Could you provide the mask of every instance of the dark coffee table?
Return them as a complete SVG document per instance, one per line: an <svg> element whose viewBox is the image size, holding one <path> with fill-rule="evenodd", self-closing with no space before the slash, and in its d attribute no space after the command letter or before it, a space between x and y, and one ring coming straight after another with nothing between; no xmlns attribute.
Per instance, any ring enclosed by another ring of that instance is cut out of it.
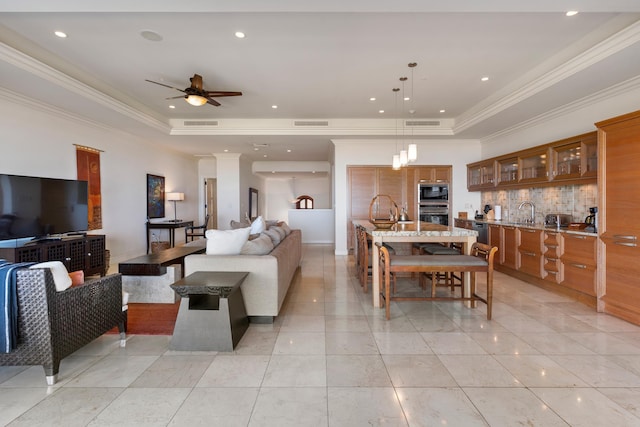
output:
<svg viewBox="0 0 640 427"><path fill-rule="evenodd" d="M249 325L241 289L241 285L248 274L247 272L195 272L172 284L171 288L182 297L172 337L169 348L173 350L192 351L232 351L243 336Z"/></svg>

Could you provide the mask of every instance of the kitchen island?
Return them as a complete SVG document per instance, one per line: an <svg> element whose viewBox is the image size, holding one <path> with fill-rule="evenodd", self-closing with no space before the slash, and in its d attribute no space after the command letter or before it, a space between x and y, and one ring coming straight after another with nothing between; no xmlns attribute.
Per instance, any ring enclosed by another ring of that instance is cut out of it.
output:
<svg viewBox="0 0 640 427"><path fill-rule="evenodd" d="M367 220L354 220L353 224L364 228L372 240L372 291L373 307L380 307L379 290L379 279L380 275L378 259L378 249L376 243L386 243L399 242L403 243L426 242L461 243L465 254L469 254L473 243L476 242L477 235L477 231L426 222L416 221L395 224L389 229L380 229L375 227L372 223ZM470 281L470 274L465 272L465 284L464 295L467 296L471 293L469 287Z"/></svg>

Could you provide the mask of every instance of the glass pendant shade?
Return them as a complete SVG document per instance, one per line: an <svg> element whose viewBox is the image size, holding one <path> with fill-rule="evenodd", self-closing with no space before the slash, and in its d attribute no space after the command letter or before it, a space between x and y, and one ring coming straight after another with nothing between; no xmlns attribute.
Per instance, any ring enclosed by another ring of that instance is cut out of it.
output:
<svg viewBox="0 0 640 427"><path fill-rule="evenodd" d="M401 168L400 157L400 155L396 154L394 156L393 154L392 168L393 170L397 170Z"/></svg>
<svg viewBox="0 0 640 427"><path fill-rule="evenodd" d="M406 166L408 163L408 155L407 150L401 150L399 155L400 163L401 166Z"/></svg>
<svg viewBox="0 0 640 427"><path fill-rule="evenodd" d="M413 143L408 145L408 161L411 162L415 162L417 159L417 145Z"/></svg>
<svg viewBox="0 0 640 427"><path fill-rule="evenodd" d="M189 95L185 97L186 102L194 106L201 106L207 103L207 99L204 97L197 95Z"/></svg>

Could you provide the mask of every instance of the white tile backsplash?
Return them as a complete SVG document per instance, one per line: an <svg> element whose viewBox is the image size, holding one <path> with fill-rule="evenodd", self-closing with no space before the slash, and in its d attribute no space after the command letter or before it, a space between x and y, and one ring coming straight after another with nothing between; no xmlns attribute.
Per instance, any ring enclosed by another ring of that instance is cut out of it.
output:
<svg viewBox="0 0 640 427"><path fill-rule="evenodd" d="M583 185L571 185L554 187L536 188L490 191L482 193L482 206L487 205L494 206L499 204L502 208L502 220L516 222L528 219L530 215L530 208L526 206L518 211L518 206L524 201L531 201L535 206L535 222L543 222L545 214L554 213L570 214L573 222L584 222L585 217L589 214L589 207L597 206L597 184L585 184Z"/></svg>

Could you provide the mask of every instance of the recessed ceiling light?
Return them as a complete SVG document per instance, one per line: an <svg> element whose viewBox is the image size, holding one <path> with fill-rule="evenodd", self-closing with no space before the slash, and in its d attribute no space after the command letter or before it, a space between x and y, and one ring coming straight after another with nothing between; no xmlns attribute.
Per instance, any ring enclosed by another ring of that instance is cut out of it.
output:
<svg viewBox="0 0 640 427"><path fill-rule="evenodd" d="M380 114L384 113L384 110L379 110L379 112Z"/></svg>
<svg viewBox="0 0 640 427"><path fill-rule="evenodd" d="M408 101L411 99L408 97L404 97L404 101Z"/></svg>
<svg viewBox="0 0 640 427"><path fill-rule="evenodd" d="M286 153L290 153L293 151L290 149L285 150L288 152Z"/></svg>
<svg viewBox="0 0 640 427"><path fill-rule="evenodd" d="M140 32L140 36L145 39L151 41L158 42L163 40L162 36L156 32L151 30L143 30Z"/></svg>
<svg viewBox="0 0 640 427"><path fill-rule="evenodd" d="M62 38L67 38L67 34L61 31L55 31L54 33L57 37Z"/></svg>
<svg viewBox="0 0 640 427"><path fill-rule="evenodd" d="M236 38L241 38L241 39L246 37L245 33L240 31L235 32L235 34Z"/></svg>
<svg viewBox="0 0 640 427"><path fill-rule="evenodd" d="M438 112L443 113L445 113L446 110L442 109Z"/></svg>
<svg viewBox="0 0 640 427"><path fill-rule="evenodd" d="M276 109L279 107L276 105L272 105L271 107L272 109Z"/></svg>
<svg viewBox="0 0 640 427"><path fill-rule="evenodd" d="M266 158L267 156L267 154L264 154L263 157Z"/></svg>
<svg viewBox="0 0 640 427"><path fill-rule="evenodd" d="M272 175L273 174L277 173L275 171L271 171Z"/></svg>
<svg viewBox="0 0 640 427"><path fill-rule="evenodd" d="M256 147L255 146L254 151L258 151L259 149L260 148Z"/></svg>
<svg viewBox="0 0 640 427"><path fill-rule="evenodd" d="M489 79L489 77L485 77L487 76L483 77L482 76L481 81L485 82L483 81L488 81Z"/></svg>
<svg viewBox="0 0 640 427"><path fill-rule="evenodd" d="M175 109L176 108L175 105L169 105L170 110L171 109Z"/></svg>
<svg viewBox="0 0 640 427"><path fill-rule="evenodd" d="M565 15L569 17L577 15L580 12L576 11L567 11Z"/></svg>
<svg viewBox="0 0 640 427"><path fill-rule="evenodd" d="M374 97L369 98L370 101L374 101L377 99Z"/></svg>
<svg viewBox="0 0 640 427"><path fill-rule="evenodd" d="M227 149L222 150L226 153L227 152L229 152L229 150Z"/></svg>

